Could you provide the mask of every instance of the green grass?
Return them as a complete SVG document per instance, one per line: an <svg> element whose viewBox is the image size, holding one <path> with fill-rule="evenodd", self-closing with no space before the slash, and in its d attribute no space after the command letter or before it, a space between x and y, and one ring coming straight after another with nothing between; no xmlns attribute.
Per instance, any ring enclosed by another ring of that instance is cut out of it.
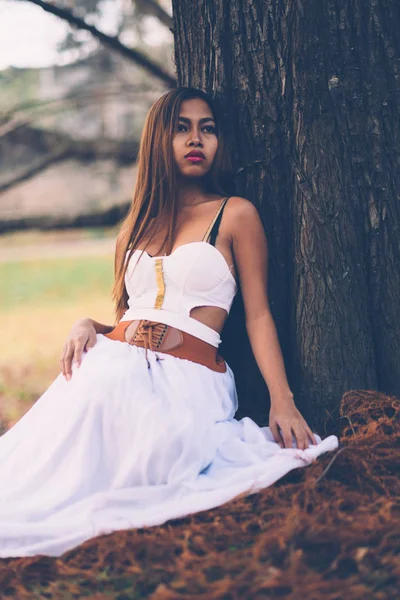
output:
<svg viewBox="0 0 400 600"><path fill-rule="evenodd" d="M73 324L78 318L89 316L102 323L112 324L114 320L111 292L113 277L113 256L87 256L50 258L17 262L16 261L0 263L0 321L2 333L0 337L0 426L14 423L46 389L59 372L59 359L62 348Z"/></svg>
<svg viewBox="0 0 400 600"><path fill-rule="evenodd" d="M52 243L56 245L62 243L74 244L83 241L105 239L110 239L115 240L118 232L117 228L91 227L93 228L58 230L48 230L44 231L36 230L31 230L3 233L0 236L0 252L2 247L11 248L9 247L22 248L27 245L40 247L44 244Z"/></svg>
<svg viewBox="0 0 400 600"><path fill-rule="evenodd" d="M50 305L73 302L89 293L95 293L109 297L113 280L113 257L105 256L103 257L83 257L48 259L44 260L22 262L11 262L0 264L0 311L8 311L26 305Z"/></svg>

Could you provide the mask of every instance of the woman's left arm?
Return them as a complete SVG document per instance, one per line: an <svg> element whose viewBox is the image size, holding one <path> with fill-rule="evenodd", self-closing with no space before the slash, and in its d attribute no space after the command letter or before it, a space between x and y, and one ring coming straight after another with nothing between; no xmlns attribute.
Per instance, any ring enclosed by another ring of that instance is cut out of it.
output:
<svg viewBox="0 0 400 600"><path fill-rule="evenodd" d="M268 295L268 246L264 228L257 210L250 201L239 197L230 198L231 207L230 228L232 235L232 247L243 298L247 332L256 361L270 393L271 407L269 417L269 425L276 442L287 447L292 447L292 434L294 434L298 448L305 449L310 443L317 444L316 439L295 404L293 394L290 390L276 328L270 309Z"/></svg>

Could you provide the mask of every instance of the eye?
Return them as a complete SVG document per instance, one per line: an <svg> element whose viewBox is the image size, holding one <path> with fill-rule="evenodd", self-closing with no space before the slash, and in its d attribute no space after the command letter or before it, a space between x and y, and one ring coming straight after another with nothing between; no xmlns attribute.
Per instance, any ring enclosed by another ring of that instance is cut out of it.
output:
<svg viewBox="0 0 400 600"><path fill-rule="evenodd" d="M216 133L216 129L214 126L210 125L207 125L203 127L203 130L205 130L209 133L213 133L214 134ZM186 125L182 123L178 123L176 127L178 132L183 131L187 131L187 125Z"/></svg>

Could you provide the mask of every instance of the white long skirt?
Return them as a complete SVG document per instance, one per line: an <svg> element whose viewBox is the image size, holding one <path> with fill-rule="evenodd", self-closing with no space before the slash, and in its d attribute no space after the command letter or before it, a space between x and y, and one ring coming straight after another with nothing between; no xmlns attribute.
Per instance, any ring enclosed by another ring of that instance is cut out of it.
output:
<svg viewBox="0 0 400 600"><path fill-rule="evenodd" d="M168 520L221 505L241 493L253 493L272 484L292 469L306 465L322 453L337 448L337 437L331 436L304 451L279 448L268 427L259 427L251 418L233 419L238 405L233 373L228 366L227 373L219 373L192 362L167 355L148 352L150 369L146 361L144 349L98 335L96 345L84 356L80 368L74 368L71 380L67 382L61 374L25 415L0 438L0 557L32 556L39 554L57 556L91 538L117 530L158 525Z"/></svg>

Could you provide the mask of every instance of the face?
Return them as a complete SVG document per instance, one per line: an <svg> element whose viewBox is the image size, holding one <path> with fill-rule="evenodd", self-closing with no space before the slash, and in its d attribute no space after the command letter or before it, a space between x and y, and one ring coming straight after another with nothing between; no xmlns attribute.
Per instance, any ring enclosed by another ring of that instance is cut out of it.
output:
<svg viewBox="0 0 400 600"><path fill-rule="evenodd" d="M216 131L216 124L210 108L206 102L199 98L195 98L182 101L179 114L179 118L176 124L172 144L175 162L179 173L185 177L192 178L201 177L209 171L213 162L218 146L218 139ZM189 153L200 154L203 156L188 156Z"/></svg>

